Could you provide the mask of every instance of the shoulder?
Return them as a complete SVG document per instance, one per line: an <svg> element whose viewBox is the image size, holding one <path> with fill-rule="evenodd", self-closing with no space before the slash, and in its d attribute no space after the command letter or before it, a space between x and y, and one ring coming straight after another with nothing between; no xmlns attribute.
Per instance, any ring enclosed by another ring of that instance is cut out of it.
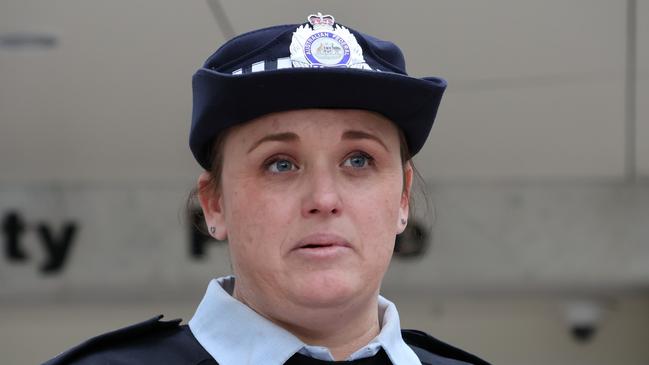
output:
<svg viewBox="0 0 649 365"><path fill-rule="evenodd" d="M48 361L42 365L65 365L110 364L114 363L123 364L144 364L157 363L185 365L212 365L216 364L210 356L195 339L186 325L180 325L180 319L169 321L161 321L161 315L143 322L97 336L88 340Z"/></svg>
<svg viewBox="0 0 649 365"><path fill-rule="evenodd" d="M423 365L489 365L489 363L467 352L445 343L421 331L407 329L409 330L402 330L402 336L407 345L409 345L420 359Z"/></svg>

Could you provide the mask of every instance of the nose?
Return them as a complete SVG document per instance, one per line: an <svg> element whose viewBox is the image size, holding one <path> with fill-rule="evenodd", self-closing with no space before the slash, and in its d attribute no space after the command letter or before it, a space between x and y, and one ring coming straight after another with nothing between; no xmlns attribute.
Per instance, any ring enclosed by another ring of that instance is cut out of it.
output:
<svg viewBox="0 0 649 365"><path fill-rule="evenodd" d="M323 216L323 217L340 215L342 211L342 202L337 182L334 173L325 169L317 171L312 171L311 176L306 181L306 187L302 205L302 215L307 218L317 216Z"/></svg>

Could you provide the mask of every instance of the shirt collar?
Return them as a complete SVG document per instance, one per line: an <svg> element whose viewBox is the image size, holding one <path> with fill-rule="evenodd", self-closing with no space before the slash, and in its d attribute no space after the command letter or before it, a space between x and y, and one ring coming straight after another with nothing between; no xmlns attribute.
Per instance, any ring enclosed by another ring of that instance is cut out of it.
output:
<svg viewBox="0 0 649 365"><path fill-rule="evenodd" d="M207 290L194 315L188 324L191 331L198 341L213 358L221 365L260 364L281 365L297 352L323 360L333 360L327 348L307 345L289 332L271 322L231 296L235 279L231 276L211 280ZM398 313L394 304L381 296L378 297L379 313L383 312L380 334L367 345L350 356L347 360L353 360L374 355L382 347L394 365L421 364L414 352L402 339Z"/></svg>

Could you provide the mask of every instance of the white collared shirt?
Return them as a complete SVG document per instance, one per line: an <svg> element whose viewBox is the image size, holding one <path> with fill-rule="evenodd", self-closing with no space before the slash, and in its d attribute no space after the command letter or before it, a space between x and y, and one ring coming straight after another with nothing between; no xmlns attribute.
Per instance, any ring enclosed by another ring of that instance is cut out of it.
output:
<svg viewBox="0 0 649 365"><path fill-rule="evenodd" d="M263 317L244 304L232 297L235 279L231 276L212 279L203 298L189 324L190 329L197 340L220 365L238 365L247 364L282 365L297 352L321 360L334 361L333 357L326 347L308 345L289 332ZM382 317L380 333L369 344L353 353L347 360L354 360L374 356L382 347L394 365L422 365L413 351L402 339L399 316L395 305L380 295L378 299L379 313Z"/></svg>

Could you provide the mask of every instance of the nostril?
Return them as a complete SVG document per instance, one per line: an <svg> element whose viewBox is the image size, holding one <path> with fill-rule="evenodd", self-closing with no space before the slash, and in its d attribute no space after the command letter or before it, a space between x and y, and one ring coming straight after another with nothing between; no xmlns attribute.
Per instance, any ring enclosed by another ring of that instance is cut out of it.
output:
<svg viewBox="0 0 649 365"><path fill-rule="evenodd" d="M309 211L310 212L308 213L315 214L319 212L318 209L312 209Z"/></svg>

